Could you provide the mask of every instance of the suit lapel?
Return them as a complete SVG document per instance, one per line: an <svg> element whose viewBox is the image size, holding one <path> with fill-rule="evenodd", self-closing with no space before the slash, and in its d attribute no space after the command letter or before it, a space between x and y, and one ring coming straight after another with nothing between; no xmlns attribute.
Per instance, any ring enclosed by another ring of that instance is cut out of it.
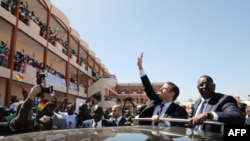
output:
<svg viewBox="0 0 250 141"><path fill-rule="evenodd" d="M211 111L209 110L213 107L208 103L207 104L204 111L202 112L206 112Z"/></svg>
<svg viewBox="0 0 250 141"><path fill-rule="evenodd" d="M174 110L173 106L174 108L174 106L173 102L172 102L167 109L164 116L162 117L166 117L164 118L168 117L169 113L172 113L172 110Z"/></svg>
<svg viewBox="0 0 250 141"><path fill-rule="evenodd" d="M217 95L213 95L210 99L207 104L207 106L205 110L207 112L208 111L212 111L213 105L218 102L216 96Z"/></svg>
<svg viewBox="0 0 250 141"><path fill-rule="evenodd" d="M102 127L105 127L105 122L104 124L105 120L101 119L102 123L101 122Z"/></svg>
<svg viewBox="0 0 250 141"><path fill-rule="evenodd" d="M125 119L126 118L122 117L119 122L119 126L123 126L124 122L125 124Z"/></svg>
<svg viewBox="0 0 250 141"><path fill-rule="evenodd" d="M148 112L143 112L148 116L152 116L156 105L154 102L152 102L143 110Z"/></svg>

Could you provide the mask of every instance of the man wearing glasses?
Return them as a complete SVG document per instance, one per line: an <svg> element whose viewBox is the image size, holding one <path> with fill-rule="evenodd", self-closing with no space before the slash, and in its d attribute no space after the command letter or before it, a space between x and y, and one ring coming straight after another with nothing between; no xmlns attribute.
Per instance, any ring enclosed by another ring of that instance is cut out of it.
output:
<svg viewBox="0 0 250 141"><path fill-rule="evenodd" d="M212 77L211 77L207 75L204 75L199 78L197 87L201 97L195 101L191 121L190 119L190 124L194 126L194 129L207 131L214 132L220 132L221 128L221 125L211 124L203 124L204 121L208 120L212 121L221 122L225 124L234 124L243 125L245 121L245 118L237 104L237 103L234 97L227 95L215 92L215 85L213 81Z"/></svg>

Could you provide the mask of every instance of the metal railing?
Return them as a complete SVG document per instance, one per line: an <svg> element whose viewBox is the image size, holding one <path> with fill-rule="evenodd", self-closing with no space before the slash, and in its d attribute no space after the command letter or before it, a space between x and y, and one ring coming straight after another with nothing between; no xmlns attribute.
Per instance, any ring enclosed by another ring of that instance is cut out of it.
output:
<svg viewBox="0 0 250 141"><path fill-rule="evenodd" d="M186 123L188 124L190 123L190 119L186 119L174 118L159 118L159 121L163 121L176 122ZM221 133L225 132L224 131L224 124L223 122L213 121L204 121L205 124L212 124L221 126ZM152 121L152 119L150 118L132 118L133 121Z"/></svg>

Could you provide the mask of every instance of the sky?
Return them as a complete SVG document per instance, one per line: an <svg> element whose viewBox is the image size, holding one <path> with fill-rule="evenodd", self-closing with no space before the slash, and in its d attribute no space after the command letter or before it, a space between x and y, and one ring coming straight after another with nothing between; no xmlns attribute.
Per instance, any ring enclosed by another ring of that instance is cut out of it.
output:
<svg viewBox="0 0 250 141"><path fill-rule="evenodd" d="M216 92L222 93L234 96L240 96L240 100L248 100L250 93L250 0L69 0L65 1L59 0L51 0L52 4L61 10L69 19L71 27L75 29L79 33L81 38L88 43L90 48L106 67L110 73L116 75L117 83L141 83L139 72L137 64L137 59L141 52L144 52L143 61L143 67L151 82L162 82L171 81L177 84L180 89L180 94L177 100L186 101L190 99L196 100L200 95L197 89L197 82L200 76L206 74L212 77L216 85Z"/></svg>

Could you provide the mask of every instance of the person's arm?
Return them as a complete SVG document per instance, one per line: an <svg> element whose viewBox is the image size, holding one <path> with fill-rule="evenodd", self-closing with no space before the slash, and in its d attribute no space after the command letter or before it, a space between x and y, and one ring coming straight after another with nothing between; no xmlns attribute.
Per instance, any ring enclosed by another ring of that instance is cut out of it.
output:
<svg viewBox="0 0 250 141"><path fill-rule="evenodd" d="M52 100L50 101L54 103L57 108L58 104L58 100L56 96L55 97L55 92L54 90L51 94L51 95Z"/></svg>
<svg viewBox="0 0 250 141"><path fill-rule="evenodd" d="M138 58L137 64L139 69L142 83L144 87L145 92L148 97L150 100L154 100L160 102L161 102L161 100L157 95L155 91L152 86L150 81L143 69L142 63L143 57L143 51Z"/></svg>
<svg viewBox="0 0 250 141"><path fill-rule="evenodd" d="M28 96L26 99L23 103L16 117L10 121L10 128L13 130L17 130L21 128L19 127L23 127L27 119L28 119L29 113L32 108L33 103L33 99L35 98L37 94L41 92L41 88L40 85L35 85L37 86L32 87Z"/></svg>
<svg viewBox="0 0 250 141"><path fill-rule="evenodd" d="M61 103L57 105L57 106L54 111L54 112L59 113L59 109L61 106L61 105L65 103L65 101L69 98L65 97Z"/></svg>
<svg viewBox="0 0 250 141"><path fill-rule="evenodd" d="M28 9L28 2L26 0L26 6L25 7L27 11Z"/></svg>

